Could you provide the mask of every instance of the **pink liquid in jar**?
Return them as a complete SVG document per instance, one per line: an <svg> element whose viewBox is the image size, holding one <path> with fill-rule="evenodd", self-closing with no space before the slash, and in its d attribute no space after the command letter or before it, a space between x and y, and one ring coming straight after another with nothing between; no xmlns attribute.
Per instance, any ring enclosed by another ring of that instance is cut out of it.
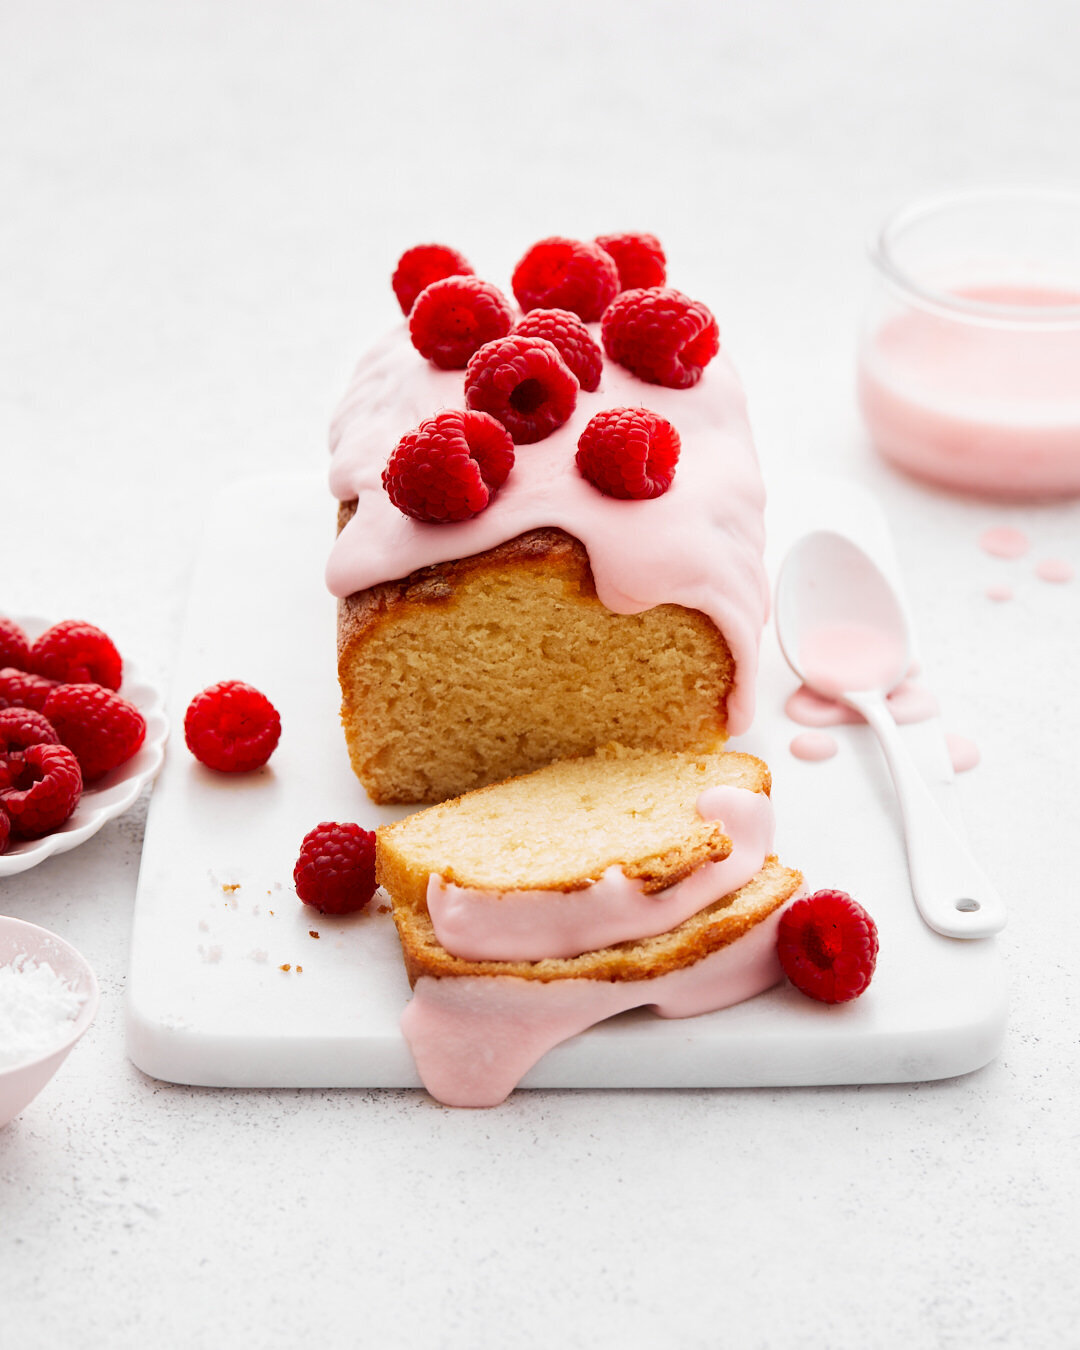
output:
<svg viewBox="0 0 1080 1350"><path fill-rule="evenodd" d="M861 410L879 453L909 474L964 492L1005 499L1036 499L1080 494L1080 322L1057 322L1062 311L1078 312L1080 291L1005 284L956 287L944 296L961 302L955 312L913 306L894 310L866 334L860 350L858 388ZM1020 322L1001 322L963 310L964 302L1008 308Z"/></svg>

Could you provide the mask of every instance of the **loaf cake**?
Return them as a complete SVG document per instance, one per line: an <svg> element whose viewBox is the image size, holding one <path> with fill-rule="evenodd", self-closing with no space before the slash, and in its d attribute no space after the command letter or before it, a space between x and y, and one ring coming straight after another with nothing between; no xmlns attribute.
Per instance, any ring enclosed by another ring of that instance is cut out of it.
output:
<svg viewBox="0 0 1080 1350"><path fill-rule="evenodd" d="M383 483L389 457L403 437L439 411L467 409L466 375L421 356L414 331L420 296L409 320L385 337L358 366L331 427L331 488L339 502L339 531L326 569L329 588L339 599L338 664L345 735L353 768L375 802L435 802L613 741L629 746L712 751L752 722L758 645L769 602L763 559L763 489L738 378L723 350L683 388L666 387L606 356L595 388L579 387L571 415L535 443L517 443L513 470L485 509L468 519L439 524L413 518L395 505ZM646 408L675 427L682 447L670 489L649 500L625 500L606 494L585 478L575 462L582 434L599 412ZM599 356L601 324L587 324Z"/></svg>
<svg viewBox="0 0 1080 1350"><path fill-rule="evenodd" d="M377 876L390 896L413 995L401 1023L422 1080L432 1095L449 1105L486 1106L499 1103L538 1059L557 1043L620 1011L647 1005L662 1016L681 1017L712 1011L753 996L781 980L775 936L781 912L800 890L801 875L780 865L772 853L773 826L767 766L748 754L643 751L612 745L587 758L564 761L430 808L377 831Z"/></svg>

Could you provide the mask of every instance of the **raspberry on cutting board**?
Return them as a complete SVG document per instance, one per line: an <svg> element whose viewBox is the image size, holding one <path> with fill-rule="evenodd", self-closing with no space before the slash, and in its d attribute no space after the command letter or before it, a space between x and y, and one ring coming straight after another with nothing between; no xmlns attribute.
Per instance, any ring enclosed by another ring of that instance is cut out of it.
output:
<svg viewBox="0 0 1080 1350"><path fill-rule="evenodd" d="M208 687L193 698L186 711L184 726L186 744L196 758L208 768L221 772L248 772L265 764L278 744L281 732L280 716L270 701L257 689L241 681L226 680Z"/></svg>
<svg viewBox="0 0 1080 1350"><path fill-rule="evenodd" d="M330 914L344 914L358 911L368 904L376 890L375 869L375 834L354 823L322 822L305 835L294 870L294 882L298 896L303 903Z"/></svg>
<svg viewBox="0 0 1080 1350"><path fill-rule="evenodd" d="M778 935L778 954L781 966L793 985L811 998L828 1003L847 1002L861 995L869 985L875 968L879 945L876 925L865 909L844 892L836 890L820 890L809 897L795 902L781 917Z"/></svg>

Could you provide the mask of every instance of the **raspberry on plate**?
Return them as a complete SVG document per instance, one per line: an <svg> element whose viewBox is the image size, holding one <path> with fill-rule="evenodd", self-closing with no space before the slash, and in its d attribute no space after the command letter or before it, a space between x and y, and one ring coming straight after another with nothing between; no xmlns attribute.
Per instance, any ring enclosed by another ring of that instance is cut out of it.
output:
<svg viewBox="0 0 1080 1350"><path fill-rule="evenodd" d="M51 626L32 643L30 656L33 672L53 680L68 683L95 683L112 690L118 690L122 681L122 660L119 652L107 634L93 625L79 620L67 620Z"/></svg>
<svg viewBox="0 0 1080 1350"><path fill-rule="evenodd" d="M0 807L10 818L12 832L24 838L36 838L48 833L63 824L74 811L82 792L82 778L78 763L73 753L64 745L39 743L29 746L22 755L22 760L11 784L0 790Z"/></svg>
<svg viewBox="0 0 1080 1350"><path fill-rule="evenodd" d="M78 759L84 782L92 782L127 761L142 746L146 730L145 720L137 707L119 695L95 684L60 684L50 692L43 711L56 730L62 743L68 746Z"/></svg>
<svg viewBox="0 0 1080 1350"><path fill-rule="evenodd" d="M265 764L278 744L281 731L280 716L269 700L255 688L240 681L227 680L212 685L195 696L187 708L184 725L186 744L196 758L208 768L222 772L248 772Z"/></svg>
<svg viewBox="0 0 1080 1350"><path fill-rule="evenodd" d="M876 925L865 909L843 891L821 890L809 897L795 902L781 917L778 935L778 954L781 966L793 985L811 998L828 1003L846 1002L858 997L869 985L875 968L879 945Z"/></svg>
<svg viewBox="0 0 1080 1350"><path fill-rule="evenodd" d="M11 786L19 775L23 761L23 752L33 744L58 744L60 739L52 725L42 713L20 706L13 706L0 709L0 788Z"/></svg>
<svg viewBox="0 0 1080 1350"><path fill-rule="evenodd" d="M661 287L666 284L666 258L661 244L655 236L645 233L623 233L600 236L594 241L616 261L619 277L620 291L631 289Z"/></svg>
<svg viewBox="0 0 1080 1350"><path fill-rule="evenodd" d="M430 284L418 296L409 315L409 337L419 353L441 369L463 369L474 352L486 343L509 333L514 324L514 313L508 301L494 285L473 276L451 276Z"/></svg>
<svg viewBox="0 0 1080 1350"><path fill-rule="evenodd" d="M11 834L11 825L10 820L1 803L0 805L0 854L5 853ZM0 787L4 786L2 780L0 780Z"/></svg>
<svg viewBox="0 0 1080 1350"><path fill-rule="evenodd" d="M410 518L431 523L449 523L469 519L484 510L507 478L514 462L514 448L509 432L494 418L483 412L443 410L400 439L383 472L382 483L394 505Z"/></svg>
<svg viewBox="0 0 1080 1350"><path fill-rule="evenodd" d="M545 339L513 335L488 344L477 352L468 364L465 377L465 399L469 408L490 414L503 424L516 444L529 444L544 439L568 419L576 406L578 382L553 343Z"/></svg>
<svg viewBox="0 0 1080 1350"><path fill-rule="evenodd" d="M549 237L533 245L515 267L512 278L512 289L522 309L528 311L538 308L556 308L570 310L587 323L598 320L619 290L619 275L615 260L598 245L561 237Z"/></svg>
<svg viewBox="0 0 1080 1350"><path fill-rule="evenodd" d="M0 670L0 709L7 707L24 707L41 711L48 695L57 682L26 671L9 667Z"/></svg>
<svg viewBox="0 0 1080 1350"><path fill-rule="evenodd" d="M604 348L610 358L647 382L682 389L689 388L700 379L703 369L719 352L719 332L715 318L705 305L691 300L675 289L629 289L618 295L603 316L601 333Z"/></svg>
<svg viewBox="0 0 1080 1350"><path fill-rule="evenodd" d="M305 835L293 874L297 894L303 903L330 914L342 914L358 911L368 904L376 889L375 865L376 835L354 823L322 822Z"/></svg>
<svg viewBox="0 0 1080 1350"><path fill-rule="evenodd" d="M408 316L416 299L423 290L432 283L453 275L474 275L474 270L461 253L450 247L438 244L423 244L412 247L402 254L392 278L393 289L403 313Z"/></svg>
<svg viewBox="0 0 1080 1350"><path fill-rule="evenodd" d="M12 620L0 615L0 668L10 667L23 670L28 668L30 656L30 644L25 632Z"/></svg>
<svg viewBox="0 0 1080 1350"><path fill-rule="evenodd" d="M680 436L670 422L648 409L620 407L602 411L591 419L579 438L576 461L580 474L607 496L625 499L648 499L658 497L667 491L673 479L681 447Z"/></svg>
<svg viewBox="0 0 1080 1350"><path fill-rule="evenodd" d="M603 367L603 354L583 321L571 311L558 309L536 309L524 316L514 330L514 336L543 338L550 341L557 349L583 390L593 392L598 388Z"/></svg>

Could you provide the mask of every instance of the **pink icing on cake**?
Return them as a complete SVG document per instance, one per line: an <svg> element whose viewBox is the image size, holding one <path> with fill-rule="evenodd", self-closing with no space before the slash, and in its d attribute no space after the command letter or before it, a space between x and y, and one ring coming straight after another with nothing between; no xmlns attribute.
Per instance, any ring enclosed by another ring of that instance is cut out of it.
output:
<svg viewBox="0 0 1080 1350"><path fill-rule="evenodd" d="M357 500L357 511L335 542L327 567L327 585L337 597L405 576L422 567L484 552L532 529L557 526L580 541L587 550L600 600L612 611L630 615L669 602L706 613L725 637L737 667L727 709L729 734L742 734L752 721L759 639L768 611L768 586L763 562L764 492L738 377L723 351L711 362L697 386L683 391L647 384L606 359L598 391L580 394L571 420L541 442L517 447L515 467L489 508L468 521L440 526L414 521L395 509L381 485L381 472L399 437L441 408L464 408L463 373L439 370L418 356L401 324L361 361L332 423L330 485L339 501ZM574 460L579 435L595 413L616 406L647 406L672 422L681 436L682 452L671 490L652 501L624 501L606 497L579 476ZM599 342L599 325L590 328Z"/></svg>
<svg viewBox="0 0 1080 1350"><path fill-rule="evenodd" d="M534 1064L554 1046L615 1014L645 1005L663 1017L682 1018L719 1010L759 994L783 979L776 949L780 917L795 896L742 937L689 966L646 980L621 982L581 979L538 981L509 976L438 979L422 975L400 1024L425 1087L436 1099L450 1106L487 1107L502 1102Z"/></svg>
<svg viewBox="0 0 1080 1350"><path fill-rule="evenodd" d="M660 892L645 894L641 880L627 877L619 866L611 866L593 885L570 892L527 890L499 893L459 887L433 873L428 882L427 905L436 936L447 952L467 960L539 960L550 957L564 958L669 931L718 898L740 889L759 871L773 844L774 822L771 802L765 794L728 786L717 786L702 792L696 808L704 820L720 820L734 847L726 860L702 865L687 878Z"/></svg>

